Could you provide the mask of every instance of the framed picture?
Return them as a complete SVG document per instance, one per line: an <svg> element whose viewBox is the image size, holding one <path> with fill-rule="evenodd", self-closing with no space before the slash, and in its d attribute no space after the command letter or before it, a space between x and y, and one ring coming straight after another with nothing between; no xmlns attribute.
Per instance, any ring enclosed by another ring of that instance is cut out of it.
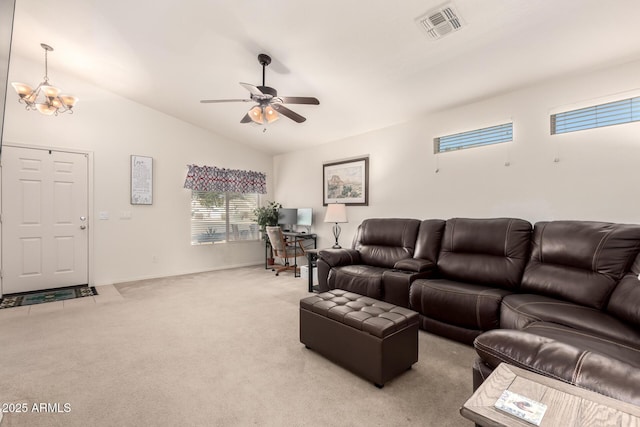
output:
<svg viewBox="0 0 640 427"><path fill-rule="evenodd" d="M332 203L343 203L347 205L368 205L368 167L369 157L365 157L356 159L323 164L323 206Z"/></svg>
<svg viewBox="0 0 640 427"><path fill-rule="evenodd" d="M153 205L153 161L152 157L131 155L131 205Z"/></svg>

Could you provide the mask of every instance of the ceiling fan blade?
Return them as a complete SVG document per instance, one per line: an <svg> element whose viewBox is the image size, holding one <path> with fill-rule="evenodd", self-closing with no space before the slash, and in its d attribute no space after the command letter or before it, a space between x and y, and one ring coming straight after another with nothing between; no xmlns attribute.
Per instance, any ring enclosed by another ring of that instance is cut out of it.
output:
<svg viewBox="0 0 640 427"><path fill-rule="evenodd" d="M319 101L317 98L313 97L289 97L283 96L285 97L279 97L282 101L282 103L291 104L300 104L319 105Z"/></svg>
<svg viewBox="0 0 640 427"><path fill-rule="evenodd" d="M251 102L251 99L222 99L218 100L202 100L199 102L204 103L220 103L239 102Z"/></svg>
<svg viewBox="0 0 640 427"><path fill-rule="evenodd" d="M252 120L248 113L241 119L240 123L248 123L252 122Z"/></svg>
<svg viewBox="0 0 640 427"><path fill-rule="evenodd" d="M242 86L246 89L253 95L264 95L263 92L254 85L240 82L241 87Z"/></svg>
<svg viewBox="0 0 640 427"><path fill-rule="evenodd" d="M284 106L283 105L274 103L272 106L276 111L285 116L297 122L297 123L301 123L305 121L307 119L306 118L291 110Z"/></svg>

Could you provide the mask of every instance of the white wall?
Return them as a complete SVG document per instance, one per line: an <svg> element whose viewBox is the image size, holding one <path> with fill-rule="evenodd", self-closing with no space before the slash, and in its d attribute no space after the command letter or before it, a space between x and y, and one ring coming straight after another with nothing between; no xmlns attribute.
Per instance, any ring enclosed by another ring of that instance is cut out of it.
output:
<svg viewBox="0 0 640 427"><path fill-rule="evenodd" d="M267 173L268 188L273 188L272 157L221 137L68 76L55 71L55 84L80 98L74 114L47 117L35 112L26 112L13 93L7 95L4 135L4 144L14 143L92 152L94 161L93 210L91 214L94 242L92 250L92 279L96 285L260 263L265 259L262 242L191 246L190 241L190 191L182 188L188 164L211 165L236 169L248 169ZM154 157L154 198L152 206L130 205L130 158L132 154ZM43 65L12 57L8 81L22 81L34 75L34 70L40 70ZM101 210L109 213L109 220L98 220L98 214ZM131 219L121 219L121 212L131 211Z"/></svg>
<svg viewBox="0 0 640 427"><path fill-rule="evenodd" d="M344 224L340 242L344 247L350 244L357 226L365 218L378 217L446 218L457 217L521 217L532 222L557 219L577 219L640 223L640 122L560 135L549 136L549 114L558 110L578 108L607 100L609 95L630 91L636 96L640 95L640 60L613 67L555 79L478 102L430 114L407 123L334 142L310 149L277 156L274 160L276 182L275 199L287 206L312 206L314 210L314 231L319 234L319 247L331 246L333 240L329 224L322 224L325 209L322 205L322 163L364 155L370 155L369 207L348 207L349 224ZM514 122L514 142L433 155L433 137L504 123L510 120Z"/></svg>

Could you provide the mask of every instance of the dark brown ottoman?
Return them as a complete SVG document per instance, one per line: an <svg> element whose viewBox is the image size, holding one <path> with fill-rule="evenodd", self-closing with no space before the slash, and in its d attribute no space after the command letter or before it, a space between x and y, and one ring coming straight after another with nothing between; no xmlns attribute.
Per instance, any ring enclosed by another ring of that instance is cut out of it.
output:
<svg viewBox="0 0 640 427"><path fill-rule="evenodd" d="M300 301L300 341L311 349L381 387L390 379L411 368L412 364L418 361L418 313L411 310L357 294L338 289L329 291L305 298Z"/></svg>

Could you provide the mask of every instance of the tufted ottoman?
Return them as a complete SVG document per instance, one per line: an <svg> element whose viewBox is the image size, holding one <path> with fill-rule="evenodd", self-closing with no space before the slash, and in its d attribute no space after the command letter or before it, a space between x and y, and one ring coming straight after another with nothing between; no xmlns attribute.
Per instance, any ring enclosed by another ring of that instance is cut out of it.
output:
<svg viewBox="0 0 640 427"><path fill-rule="evenodd" d="M418 314L411 310L357 294L338 289L303 298L300 302L300 341L311 349L357 374L371 381L380 388L389 380L410 368L412 364L418 361Z"/></svg>

